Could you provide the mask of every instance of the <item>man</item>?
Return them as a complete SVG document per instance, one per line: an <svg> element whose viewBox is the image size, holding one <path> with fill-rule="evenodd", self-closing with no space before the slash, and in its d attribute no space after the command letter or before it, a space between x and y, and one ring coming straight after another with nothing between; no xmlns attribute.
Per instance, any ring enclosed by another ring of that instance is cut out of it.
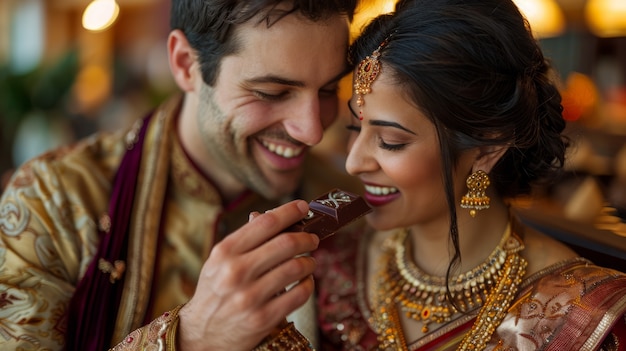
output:
<svg viewBox="0 0 626 351"><path fill-rule="evenodd" d="M294 198L310 199L333 187L349 186L307 157L308 149L321 141L323 131L336 119L338 82L350 69L345 60L348 41L348 26L357 1L254 0L172 0L171 25L168 48L171 71L183 94L168 101L125 133L97 135L72 146L40 156L17 171L0 202L0 341L1 349L102 350L117 344L119 349L178 348L185 350L249 350L264 341L271 342L273 329L312 295L315 261L303 254L317 248L318 238L306 233L277 234L307 213L306 201L298 200L276 207Z"/></svg>

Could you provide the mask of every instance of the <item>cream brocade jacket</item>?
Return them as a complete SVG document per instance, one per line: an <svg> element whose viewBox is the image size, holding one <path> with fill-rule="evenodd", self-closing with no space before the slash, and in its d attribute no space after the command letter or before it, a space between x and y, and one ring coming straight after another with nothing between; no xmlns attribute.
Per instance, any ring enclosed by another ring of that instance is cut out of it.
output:
<svg viewBox="0 0 626 351"><path fill-rule="evenodd" d="M98 134L70 146L47 153L28 162L17 170L0 200L0 350L64 350L65 344L67 307L75 288L95 255L99 243L98 226L107 210L113 178L126 149L127 132ZM215 242L245 223L251 211L264 211L278 205L250 192L231 204L223 204L218 192L185 155L176 137L175 124L181 98L177 95L155 110L146 133L131 220L126 268L122 279L124 287L120 306L110 306L119 310L111 343L125 349L175 349L176 310L192 296L202 266ZM311 156L306 171L306 181L297 197L309 200L335 186L352 191L355 184L339 172L330 172ZM159 233L163 237L157 246Z"/></svg>

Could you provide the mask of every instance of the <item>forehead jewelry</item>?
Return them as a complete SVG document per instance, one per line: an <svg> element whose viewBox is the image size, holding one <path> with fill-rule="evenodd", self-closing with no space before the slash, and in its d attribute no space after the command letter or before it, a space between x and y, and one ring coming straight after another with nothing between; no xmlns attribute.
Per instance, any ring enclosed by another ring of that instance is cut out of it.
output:
<svg viewBox="0 0 626 351"><path fill-rule="evenodd" d="M381 64L379 60L380 52L380 45L372 54L368 56L359 63L354 88L357 95L357 106L362 107L364 104L364 100L363 96L371 92L371 86L378 76L381 69Z"/></svg>
<svg viewBox="0 0 626 351"><path fill-rule="evenodd" d="M392 35L389 35L373 52L372 54L365 57L359 64L357 68L356 77L354 85L354 90L357 96L357 106L361 108L364 104L364 95L365 95L371 92L371 85L376 80L380 73L381 69L381 62L379 61L380 51L388 42ZM359 120L363 119L362 109L359 112Z"/></svg>

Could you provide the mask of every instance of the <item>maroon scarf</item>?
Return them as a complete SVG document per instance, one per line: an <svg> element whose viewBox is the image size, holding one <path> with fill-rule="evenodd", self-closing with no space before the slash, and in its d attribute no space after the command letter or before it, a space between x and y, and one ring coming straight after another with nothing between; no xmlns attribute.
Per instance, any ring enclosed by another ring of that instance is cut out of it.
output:
<svg viewBox="0 0 626 351"><path fill-rule="evenodd" d="M114 179L108 213L110 220L110 229L107 233L99 226L98 234L101 239L96 255L90 264L85 275L79 282L68 307L68 320L66 338L66 350L97 351L109 349L123 289L124 278L111 282L110 273L104 273L99 266L101 259L112 264L119 260L125 262L127 254L129 224L132 211L144 140L150 116L143 119L141 128L137 134L135 144L126 151Z"/></svg>

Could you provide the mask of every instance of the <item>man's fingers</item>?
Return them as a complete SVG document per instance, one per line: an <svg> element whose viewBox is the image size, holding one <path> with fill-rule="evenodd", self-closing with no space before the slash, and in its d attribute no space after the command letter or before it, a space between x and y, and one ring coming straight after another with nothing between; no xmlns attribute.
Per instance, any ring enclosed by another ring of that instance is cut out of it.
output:
<svg viewBox="0 0 626 351"><path fill-rule="evenodd" d="M251 327L261 328L268 325L277 325L288 315L306 303L314 290L314 282L312 276L310 275L301 280L287 291L281 293L274 296L261 308L254 314L249 317L248 321Z"/></svg>
<svg viewBox="0 0 626 351"><path fill-rule="evenodd" d="M295 200L257 216L253 215L253 219L236 231L226 237L215 249L222 245L221 250L226 251L229 255L245 253L256 248L292 224L303 218L308 211L308 204L302 200Z"/></svg>
<svg viewBox="0 0 626 351"><path fill-rule="evenodd" d="M316 267L316 263L315 259L309 256L300 256L291 259L277 266L264 274L257 280L253 284L253 290L257 291L259 301L267 301L282 293L286 287L291 285L295 282L300 281L308 276L312 275Z"/></svg>
<svg viewBox="0 0 626 351"><path fill-rule="evenodd" d="M291 269L296 269L295 273L284 272L294 264L290 262L296 257L316 249L320 239L313 234L299 232L297 233L285 233L277 236L254 250L226 260L214 260L220 253L212 253L207 266L203 270L202 276L210 277L212 281L220 287L220 291L226 295L258 280L272 271L280 268L279 274L275 276L275 280L271 282L276 289L285 287L289 284L313 272L307 269L304 273L297 271L297 267Z"/></svg>

